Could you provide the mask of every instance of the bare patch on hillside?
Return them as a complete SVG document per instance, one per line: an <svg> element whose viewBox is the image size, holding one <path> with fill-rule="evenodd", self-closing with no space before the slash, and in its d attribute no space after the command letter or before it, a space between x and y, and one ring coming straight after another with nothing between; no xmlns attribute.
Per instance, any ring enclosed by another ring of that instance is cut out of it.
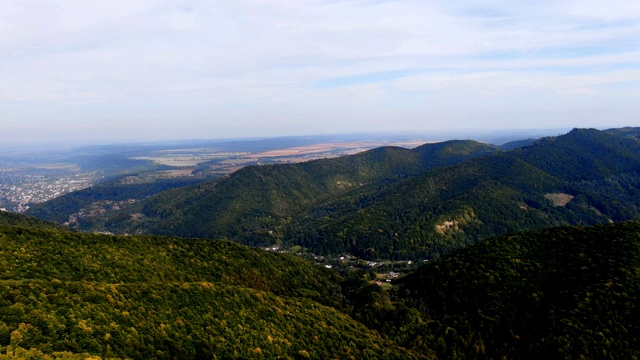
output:
<svg viewBox="0 0 640 360"><path fill-rule="evenodd" d="M436 231L441 234L445 234L452 231L458 231L459 229L459 223L456 219L452 221L446 221L441 224L436 224L435 227Z"/></svg>
<svg viewBox="0 0 640 360"><path fill-rule="evenodd" d="M143 215L140 213L135 213L131 215L131 220L135 221L139 221L142 219Z"/></svg>
<svg viewBox="0 0 640 360"><path fill-rule="evenodd" d="M569 202L573 200L574 196L568 194L562 193L549 193L544 195L544 196L547 200L551 201L553 206L556 207L561 207L566 206Z"/></svg>
<svg viewBox="0 0 640 360"><path fill-rule="evenodd" d="M473 209L467 207L458 212L457 216L451 216L454 218L450 220L446 220L441 223L435 225L435 229L437 233L450 236L458 232L462 232L463 231L462 227L470 223L479 221L474 213Z"/></svg>

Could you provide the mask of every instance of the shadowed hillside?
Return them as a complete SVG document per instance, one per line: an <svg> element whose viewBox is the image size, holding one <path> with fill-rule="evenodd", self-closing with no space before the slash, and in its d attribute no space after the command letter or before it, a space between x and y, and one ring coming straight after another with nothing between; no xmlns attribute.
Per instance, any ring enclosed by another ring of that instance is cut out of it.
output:
<svg viewBox="0 0 640 360"><path fill-rule="evenodd" d="M59 224L46 221L37 218L4 211L0 211L0 226L19 226L33 228L47 228L64 230L68 230L67 228Z"/></svg>
<svg viewBox="0 0 640 360"><path fill-rule="evenodd" d="M381 313L367 315L381 322L378 326L403 345L435 350L441 359L464 355L468 358L536 358L541 359L562 358L630 359L640 357L640 346L636 340L640 334L640 327L636 320L640 315L635 299L640 295L640 278L637 270L640 266L640 222L628 222L587 228L575 227L554 228L499 237L458 251L422 267L400 281L400 289L386 305L380 304Z"/></svg>
<svg viewBox="0 0 640 360"><path fill-rule="evenodd" d="M600 179L619 174L640 171L640 143L631 139L613 135L593 129L575 129L565 135L540 139L529 146L512 151L512 155L557 177L570 181L593 180Z"/></svg>

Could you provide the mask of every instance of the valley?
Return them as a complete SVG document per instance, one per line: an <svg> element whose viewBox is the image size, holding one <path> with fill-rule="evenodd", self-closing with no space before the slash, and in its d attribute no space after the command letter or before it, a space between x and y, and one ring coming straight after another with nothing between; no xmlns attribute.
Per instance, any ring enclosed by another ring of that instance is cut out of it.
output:
<svg viewBox="0 0 640 360"><path fill-rule="evenodd" d="M364 151L381 146L389 145L407 147L416 147L427 140L396 138L375 138L371 140L353 140L349 137L338 137L340 141L326 142L327 137L309 137L305 139L273 140L247 140L239 141L189 142L165 145L130 145L95 147L57 153L53 155L49 152L17 152L0 160L0 209L22 213L32 206L78 190L82 190L116 176L127 175L130 182L148 182L158 179L186 178L194 176L199 179L224 176L250 165L296 163L317 159L332 158Z"/></svg>
<svg viewBox="0 0 640 360"><path fill-rule="evenodd" d="M640 360L640 56L640 2L624 0L609 4L592 1L357 1L131 1L9 0L0 5L0 360L395 360Z"/></svg>
<svg viewBox="0 0 640 360"><path fill-rule="evenodd" d="M633 300L640 292L640 279L634 269L640 266L640 223L635 221L589 227L563 227L513 234L480 242L427 263L403 277L372 277L371 273L352 270L338 272L293 256L256 249L231 242L151 236L116 236L78 233L43 221L16 214L0 213L0 262L5 270L0 276L0 352L9 358L48 358L85 359L89 357L112 358L255 358L259 357L316 358L351 356L355 358L426 359L461 357L496 358L553 358L559 355L606 358L635 357L640 351L634 337L640 332Z"/></svg>
<svg viewBox="0 0 640 360"><path fill-rule="evenodd" d="M88 155L77 167L104 177L87 187L32 206L22 214L0 211L0 354L13 358L219 358L396 358L400 359L499 358L632 358L640 355L635 339L640 333L634 301L640 293L640 243L640 145L633 130L575 129L559 136L509 143L502 147L471 140L434 141L413 147L383 146L363 151L353 142L355 153L335 157L322 152L337 145L325 142L245 153L229 145L226 161L272 161L258 165L248 162L228 175L196 170L213 165L212 148L203 148L201 157L193 146L153 151L157 158L131 150L125 153ZM322 153L322 159L277 163Z"/></svg>
<svg viewBox="0 0 640 360"><path fill-rule="evenodd" d="M637 140L592 129L576 129L566 134L547 138L510 150L470 140L429 143L410 149L386 146L351 155L291 164L270 164L248 166L228 176L195 181L190 185L169 185L166 191L158 192L150 188L124 188L125 184L112 182L57 199L30 209L27 213L50 221L67 222L77 230L129 234L153 234L215 239L225 238L253 246L274 246L285 249L299 246L316 255L338 257L347 254L369 261L434 259L451 251L491 237L513 232L562 225L591 225L638 218L640 212L636 195L640 188L639 173L640 149ZM117 208L98 200L119 201Z"/></svg>

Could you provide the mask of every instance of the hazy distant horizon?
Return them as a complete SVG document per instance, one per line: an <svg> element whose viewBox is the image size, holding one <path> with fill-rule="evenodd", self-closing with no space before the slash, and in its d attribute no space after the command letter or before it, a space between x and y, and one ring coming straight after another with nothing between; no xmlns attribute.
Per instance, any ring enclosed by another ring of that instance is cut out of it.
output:
<svg viewBox="0 0 640 360"><path fill-rule="evenodd" d="M101 141L85 139L80 139L61 141L36 141L31 143L27 142L0 142L0 150L13 150L19 152L57 150L75 150L86 147L156 146L177 145L187 145L201 143L214 143L239 141L246 142L269 140L304 138L319 138L328 141L373 141L407 139L424 139L425 141L470 140L500 144L508 141L525 139L533 137L556 136L569 132L572 128L555 128L551 129L525 129L511 130L499 129L491 130L483 129L443 130L419 133L415 132L361 132L318 134L231 137L209 138L179 138L157 139L105 139Z"/></svg>

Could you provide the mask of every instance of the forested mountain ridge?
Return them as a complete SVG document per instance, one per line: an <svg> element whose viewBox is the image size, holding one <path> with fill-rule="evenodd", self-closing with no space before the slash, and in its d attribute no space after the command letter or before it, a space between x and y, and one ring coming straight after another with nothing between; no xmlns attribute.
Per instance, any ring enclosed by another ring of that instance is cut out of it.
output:
<svg viewBox="0 0 640 360"><path fill-rule="evenodd" d="M169 238L153 236L109 236L39 228L33 229L24 225L0 226L0 265L4 271L0 275L0 354L18 358L42 358L49 356L68 358L85 358L89 356L142 359L153 358L368 358L381 356L387 358L424 358L428 356L408 352L348 316L340 290L340 277L335 273L299 258L265 251L226 241Z"/></svg>
<svg viewBox="0 0 640 360"><path fill-rule="evenodd" d="M640 140L640 127L625 127L621 128L614 128L605 130L605 132L609 134L618 136L625 137L637 140Z"/></svg>
<svg viewBox="0 0 640 360"><path fill-rule="evenodd" d="M527 229L554 226L580 221L591 222L607 222L608 218L596 212L581 197L563 206L555 206L544 195L571 192L571 185L519 160L503 154L474 159L455 165L435 170L374 193L369 192L335 200L317 208L309 215L303 214L297 218L287 239L322 252L335 253L345 252L368 258L391 258L396 259L429 258L495 235Z"/></svg>
<svg viewBox="0 0 640 360"><path fill-rule="evenodd" d="M471 141L453 141L424 145L412 150L389 147L376 149L356 155L289 165L249 166L224 179L163 192L130 208L86 220L84 229L131 233L151 233L189 237L216 238L223 237L249 245L300 245L320 254L349 253L370 259L405 259L432 258L483 239L511 232L561 225L587 225L640 218L640 142L630 138L592 129L576 129L564 135L540 139L528 145L509 151Z"/></svg>
<svg viewBox="0 0 640 360"><path fill-rule="evenodd" d="M335 295L339 293L333 273L299 258L261 250L227 241L173 238L154 236L120 236L89 234L51 229L34 229L22 226L3 226L0 230L4 273L0 276L2 280L54 280L81 282L135 283L208 281L255 288L284 296L304 296L333 306L340 307Z"/></svg>
<svg viewBox="0 0 640 360"><path fill-rule="evenodd" d="M483 239L511 232L562 225L578 224L587 225L640 218L640 142L611 135L592 129L576 129L565 135L541 139L527 146L510 151L472 159L451 166L434 169L423 174L377 191L356 192L318 206L311 212L299 215L286 238L288 242L296 243L328 253L346 252L369 258L429 258Z"/></svg>
<svg viewBox="0 0 640 360"><path fill-rule="evenodd" d="M53 222L49 222L35 217L18 214L4 211L0 211L0 226L15 226L33 228L49 228L63 230L67 230L69 229L59 224Z"/></svg>
<svg viewBox="0 0 640 360"><path fill-rule="evenodd" d="M629 135L640 132L640 128L623 128L600 131L592 129L576 129L564 136L556 138L544 138L528 147L515 150L513 155L562 179L569 181L576 190L575 195L581 194L599 211L614 221L636 219L640 218L640 152L640 142Z"/></svg>
<svg viewBox="0 0 640 360"><path fill-rule="evenodd" d="M469 158L496 152L498 148L472 141L449 141L443 143L427 144L414 149L391 147L378 148L359 154L332 159L318 160L298 164L253 166L242 169L225 179L161 194L147 202L141 212L153 224L158 219L163 219L152 226L152 231L162 234L186 234L190 236L210 238L221 237L237 238L243 237L243 243L258 245L272 243L285 224L303 212L313 208L317 203L339 197L361 188L373 188L386 187L404 179L413 177L430 169L459 162ZM147 225L142 223L143 232Z"/></svg>
<svg viewBox="0 0 640 360"><path fill-rule="evenodd" d="M538 140L539 139L531 138L529 139L517 140L508 142L501 145L501 149L506 150L511 150L522 147L527 146Z"/></svg>
<svg viewBox="0 0 640 360"><path fill-rule="evenodd" d="M431 168L452 164L470 158L498 151L497 147L476 142L455 140L441 143L427 144L414 149L407 149L395 147L382 147L351 156L313 161L298 164L251 166L240 170L226 178L162 193L149 200L118 213L84 219L78 223L80 229L135 233L152 232L162 234L214 238L223 236L233 238L246 232L254 232L256 226L262 229L272 228L316 203L338 196L363 186L384 186L421 173ZM78 209L74 206L66 209L61 204L70 203L69 194L51 202L36 206L28 212L46 219L59 221ZM272 237L251 242L255 244L274 241ZM89 190L84 197L101 197Z"/></svg>
<svg viewBox="0 0 640 360"><path fill-rule="evenodd" d="M640 222L632 221L589 227L560 227L509 235L491 239L457 251L423 266L413 273L398 281L399 289L389 294L374 292L369 305L364 305L361 319L386 333L400 344L417 349L435 349L439 358L471 358L484 359L509 358L521 359L582 358L607 359L631 359L640 357L640 326L636 320L640 315L636 302L640 292Z"/></svg>
<svg viewBox="0 0 640 360"><path fill-rule="evenodd" d="M513 150L510 154L559 178L569 181L597 180L619 174L636 172L640 171L640 144L633 139L613 135L593 129L575 129L563 136L542 138L528 146Z"/></svg>

